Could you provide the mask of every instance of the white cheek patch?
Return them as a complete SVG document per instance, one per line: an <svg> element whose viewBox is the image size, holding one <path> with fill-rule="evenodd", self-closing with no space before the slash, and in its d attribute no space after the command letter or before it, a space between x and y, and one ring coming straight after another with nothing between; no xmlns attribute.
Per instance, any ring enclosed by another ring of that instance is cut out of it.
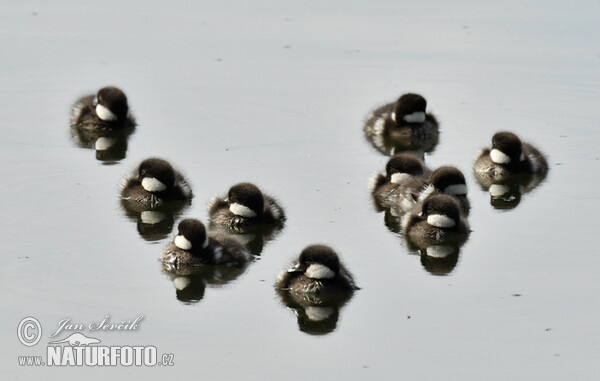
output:
<svg viewBox="0 0 600 381"><path fill-rule="evenodd" d="M490 157L493 162L497 164L507 164L511 162L511 161L510 157L501 151L495 148L490 151Z"/></svg>
<svg viewBox="0 0 600 381"><path fill-rule="evenodd" d="M408 180L413 177L409 174L407 173L395 173L391 175L391 183L398 184L400 184Z"/></svg>
<svg viewBox="0 0 600 381"><path fill-rule="evenodd" d="M234 214L238 216L245 217L255 217L258 215L253 210L246 206L236 203L232 203L229 208L230 211Z"/></svg>
<svg viewBox="0 0 600 381"><path fill-rule="evenodd" d="M396 121L396 114L394 110L390 115L390 118L394 121Z"/></svg>
<svg viewBox="0 0 600 381"><path fill-rule="evenodd" d="M142 186L146 191L151 192L161 192L167 189L166 185L159 180L151 177L145 177L147 178L143 178L142 183L141 181Z"/></svg>
<svg viewBox="0 0 600 381"><path fill-rule="evenodd" d="M427 256L434 258L445 258L452 254L454 252L454 248L452 246L440 245L433 245L435 246L430 246L426 248L426 252Z"/></svg>
<svg viewBox="0 0 600 381"><path fill-rule="evenodd" d="M113 146L116 143L117 139L113 138L103 137L101 137L95 141L95 150L98 151L103 151L107 150Z"/></svg>
<svg viewBox="0 0 600 381"><path fill-rule="evenodd" d="M422 123L426 120L426 116L425 112L420 111L422 112L414 112L410 114L404 116L403 120L409 123Z"/></svg>
<svg viewBox="0 0 600 381"><path fill-rule="evenodd" d="M427 217L427 221L430 225L441 228L450 228L455 226L456 224L455 220L445 215L436 214L434 215L430 215Z"/></svg>
<svg viewBox="0 0 600 381"><path fill-rule="evenodd" d="M305 309L305 312L308 318L312 321L322 321L328 318L332 315L334 311L334 307L318 307L310 306Z"/></svg>
<svg viewBox="0 0 600 381"><path fill-rule="evenodd" d="M328 267L324 265L320 264L311 264L305 272L306 276L312 279L330 279L334 277L335 273Z"/></svg>
<svg viewBox="0 0 600 381"><path fill-rule="evenodd" d="M498 197L508 193L510 191L510 187L506 185L496 184L492 184L489 188L489 192L492 197Z"/></svg>
<svg viewBox="0 0 600 381"><path fill-rule="evenodd" d="M106 121L116 121L117 117L114 113L104 106L100 104L98 104L95 109L97 115L101 120Z"/></svg>
<svg viewBox="0 0 600 381"><path fill-rule="evenodd" d="M182 235L177 235L174 240L174 244L179 248L183 250L190 250L192 247L192 243L188 240Z"/></svg>
<svg viewBox="0 0 600 381"><path fill-rule="evenodd" d="M173 281L175 288L180 291L188 287L191 282L189 278L185 277L178 277L173 280Z"/></svg>
<svg viewBox="0 0 600 381"><path fill-rule="evenodd" d="M465 195L467 194L467 188L465 184L454 184L445 188L444 191L445 194L454 196Z"/></svg>
<svg viewBox="0 0 600 381"><path fill-rule="evenodd" d="M156 224L164 220L166 217L165 213L157 211L142 211L140 214L140 219L143 224L152 225Z"/></svg>

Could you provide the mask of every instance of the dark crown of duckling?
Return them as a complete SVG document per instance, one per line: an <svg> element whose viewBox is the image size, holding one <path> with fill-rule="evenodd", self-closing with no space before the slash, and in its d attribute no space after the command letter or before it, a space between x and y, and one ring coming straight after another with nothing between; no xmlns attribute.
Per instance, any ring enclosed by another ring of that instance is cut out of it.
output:
<svg viewBox="0 0 600 381"><path fill-rule="evenodd" d="M494 163L507 166L512 166L517 164L525 159L523 153L521 140L514 133L503 131L495 134L492 139L492 149L490 152L490 158Z"/></svg>
<svg viewBox="0 0 600 381"><path fill-rule="evenodd" d="M452 229L457 227L460 219L460 208L458 202L450 196L446 195L434 195L427 199L423 204L421 218L427 221L428 224L442 229Z"/></svg>
<svg viewBox="0 0 600 381"><path fill-rule="evenodd" d="M299 272L312 279L330 279L339 274L340 264L338 256L332 248L324 245L313 245L304 249L300 254L298 264L287 272Z"/></svg>
<svg viewBox="0 0 600 381"><path fill-rule="evenodd" d="M386 176L388 181L398 184L402 182L402 180L409 176L418 176L423 175L424 171L423 165L421 161L412 155L408 154L400 154L391 158L386 165Z"/></svg>
<svg viewBox="0 0 600 381"><path fill-rule="evenodd" d="M445 194L455 196L463 196L467 194L466 180L463 174L458 168L450 166L442 166L434 171L431 176L429 181L436 189Z"/></svg>
<svg viewBox="0 0 600 381"><path fill-rule="evenodd" d="M111 86L102 88L98 92L95 101L95 111L100 120L112 122L125 120L128 114L129 109L126 96L123 91L116 87Z"/></svg>
<svg viewBox="0 0 600 381"><path fill-rule="evenodd" d="M209 242L206 233L206 229L204 225L201 221L193 219L183 219L178 226L178 233L173 242L179 249L189 251L193 253L198 253L207 248Z"/></svg>
<svg viewBox="0 0 600 381"><path fill-rule="evenodd" d="M397 121L397 123L423 123L426 119L426 112L425 114L427 103L425 98L420 95L412 93L408 93L401 96L396 102L394 106L394 115L393 119Z"/></svg>
<svg viewBox="0 0 600 381"><path fill-rule="evenodd" d="M230 188L228 195L229 210L235 215L248 218L252 218L260 216L264 213L264 198L262 193L258 187L250 183L240 183Z"/></svg>

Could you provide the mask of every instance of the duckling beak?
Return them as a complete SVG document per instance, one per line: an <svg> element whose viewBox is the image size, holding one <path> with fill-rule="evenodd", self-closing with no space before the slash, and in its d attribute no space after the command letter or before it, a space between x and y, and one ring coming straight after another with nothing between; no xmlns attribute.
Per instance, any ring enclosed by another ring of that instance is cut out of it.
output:
<svg viewBox="0 0 600 381"><path fill-rule="evenodd" d="M289 273L293 273L302 272L301 268L299 263L297 264L291 268L286 271Z"/></svg>

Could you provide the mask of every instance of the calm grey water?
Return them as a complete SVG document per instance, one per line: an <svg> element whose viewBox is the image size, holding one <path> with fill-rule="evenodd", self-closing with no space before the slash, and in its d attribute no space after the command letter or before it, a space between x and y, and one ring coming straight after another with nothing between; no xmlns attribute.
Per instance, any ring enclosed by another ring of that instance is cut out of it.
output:
<svg viewBox="0 0 600 381"><path fill-rule="evenodd" d="M193 375L204 379L441 379L590 379L600 371L598 217L600 54L599 2L513 1L500 3L424 1L411 5L396 1L356 3L275 1L175 4L105 1L85 4L75 1L4 1L0 10L0 88L2 241L0 342L3 379L103 379L111 376L153 379ZM206 220L206 200L240 181L253 181L282 202L290 219L277 237L264 245L260 258L238 274L207 274L189 303L178 299L172 277L162 271L158 255L173 233L143 238L134 218L123 212L118 197L120 181L145 157L157 155L169 160L189 177L196 195L191 206L172 218L175 225L183 216ZM367 182L388 160L363 137L362 124L371 109L409 91L422 93L441 122L440 144L424 157L430 168L451 163L465 172L470 192L472 233L450 274L432 275L372 206ZM355 275L361 290L338 311L338 321L326 335L310 335L300 330L295 313L281 304L273 287L275 276L308 244L317 242L332 245ZM83 332L107 345L151 345L174 356L174 367L20 367L17 356L45 356L49 336L64 318L86 326L107 316L114 322L132 320L143 314L137 330L121 332ZM470 173L475 156L497 130L509 128L547 153L551 170L545 181L511 210L497 211ZM122 152L108 161L98 160L95 150L78 146L68 127L69 105L78 97L110 83L125 89L139 125ZM43 326L41 342L31 348L20 344L16 334L18 323L30 315Z"/></svg>

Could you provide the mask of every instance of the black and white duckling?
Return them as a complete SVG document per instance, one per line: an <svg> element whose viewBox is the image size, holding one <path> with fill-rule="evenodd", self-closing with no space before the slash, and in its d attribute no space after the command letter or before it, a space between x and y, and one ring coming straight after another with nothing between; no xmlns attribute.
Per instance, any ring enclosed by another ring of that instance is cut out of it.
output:
<svg viewBox="0 0 600 381"><path fill-rule="evenodd" d="M427 247L439 243L456 242L460 242L466 238L470 231L466 220L461 212L459 203L454 197L442 194L437 194L429 197L424 201L421 208L416 208L412 211L403 217L402 224L404 234L416 247Z"/></svg>
<svg viewBox="0 0 600 381"><path fill-rule="evenodd" d="M323 245L310 245L303 250L298 259L289 270L281 272L276 282L276 288L300 294L318 294L316 295L350 292L358 289L355 284L352 275L340 261L335 251L330 247Z"/></svg>
<svg viewBox="0 0 600 381"><path fill-rule="evenodd" d="M492 178L496 180L502 180L514 175L525 174L545 174L548 170L548 164L546 159L542 153L530 144L521 141L518 136L510 132L502 131L495 134L492 139L492 148L484 148L475 162L474 169L476 176L484 176Z"/></svg>
<svg viewBox="0 0 600 381"><path fill-rule="evenodd" d="M426 113L427 101L419 94L408 93L401 96L396 102L382 106L375 110L372 115L367 121L365 125L365 131L367 134L388 136L402 140L411 141L415 138L429 138L438 135L438 123L434 115L430 113Z"/></svg>
<svg viewBox="0 0 600 381"><path fill-rule="evenodd" d="M209 217L212 222L230 229L240 231L244 231L254 227L259 227L270 224L283 224L286 218L283 209L275 199L263 193L256 185L249 183L240 183L230 187L227 197L223 198L216 197L209 202Z"/></svg>
<svg viewBox="0 0 600 381"><path fill-rule="evenodd" d="M445 194L454 197L459 201L461 210L467 216L470 210L470 204L467 195L467 187L465 178L463 174L458 168L451 166L442 166L434 171L427 182L421 179L414 179L403 184L398 191L397 207L402 212L407 212L413 209L415 205L423 201L430 196L434 194Z"/></svg>
<svg viewBox="0 0 600 381"><path fill-rule="evenodd" d="M429 175L429 171L421 160L409 154L400 154L390 158L386 165L386 173L377 175L371 186L371 191L378 204L385 207L390 207L395 205L398 194L399 187L404 183L415 177L424 178Z"/></svg>
<svg viewBox="0 0 600 381"><path fill-rule="evenodd" d="M109 86L100 89L96 95L88 95L80 98L73 104L71 112L71 125L78 126L90 129L115 129L127 127L131 127L135 125L135 118L130 114L126 94L117 87Z"/></svg>
<svg viewBox="0 0 600 381"><path fill-rule="evenodd" d="M183 201L190 201L193 196L192 190L187 181L181 173L173 168L167 161L157 158L150 158L141 162L136 170L129 179L127 179L122 189L121 194L122 199L132 202L140 203L151 207L160 205L166 202Z"/></svg>
<svg viewBox="0 0 600 381"><path fill-rule="evenodd" d="M194 219L183 219L178 226L178 232L173 241L163 251L161 257L162 261L175 267L190 265L219 265L223 264L240 265L250 261L253 257L251 253L233 236L217 232L206 232L205 226L201 221Z"/></svg>

